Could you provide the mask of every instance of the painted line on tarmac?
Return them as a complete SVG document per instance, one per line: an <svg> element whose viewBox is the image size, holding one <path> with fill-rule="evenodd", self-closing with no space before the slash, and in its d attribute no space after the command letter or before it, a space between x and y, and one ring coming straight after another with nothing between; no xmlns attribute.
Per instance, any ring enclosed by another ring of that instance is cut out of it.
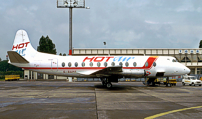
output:
<svg viewBox="0 0 202 119"><path fill-rule="evenodd" d="M147 119L152 119L162 116L173 113L187 110L199 108L202 108L202 106L198 106L196 107L184 108L182 109L174 110L162 113L158 114L148 117L144 118Z"/></svg>

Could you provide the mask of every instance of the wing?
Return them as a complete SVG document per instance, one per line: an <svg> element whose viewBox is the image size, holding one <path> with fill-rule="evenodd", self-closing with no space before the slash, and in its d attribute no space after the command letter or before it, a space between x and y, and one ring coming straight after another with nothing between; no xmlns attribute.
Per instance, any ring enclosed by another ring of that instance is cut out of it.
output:
<svg viewBox="0 0 202 119"><path fill-rule="evenodd" d="M113 74L117 74L118 72L122 72L122 66L110 66L112 67L107 67L103 69L95 71L87 71L81 72L81 74L86 75L96 75L98 77L108 76L106 77L113 75Z"/></svg>

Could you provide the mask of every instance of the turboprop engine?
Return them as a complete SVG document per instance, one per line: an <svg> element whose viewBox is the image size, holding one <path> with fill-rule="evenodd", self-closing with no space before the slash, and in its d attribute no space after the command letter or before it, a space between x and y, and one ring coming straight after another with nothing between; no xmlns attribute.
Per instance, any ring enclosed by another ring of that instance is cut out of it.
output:
<svg viewBox="0 0 202 119"><path fill-rule="evenodd" d="M144 69L123 69L123 71L121 72L111 72L111 74L122 75L126 77L143 77L147 75L148 75L148 71L147 73Z"/></svg>

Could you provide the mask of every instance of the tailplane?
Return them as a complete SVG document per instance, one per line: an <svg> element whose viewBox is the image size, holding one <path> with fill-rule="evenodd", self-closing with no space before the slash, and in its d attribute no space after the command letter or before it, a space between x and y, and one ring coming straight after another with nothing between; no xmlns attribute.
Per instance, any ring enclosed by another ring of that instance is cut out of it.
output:
<svg viewBox="0 0 202 119"><path fill-rule="evenodd" d="M11 63L29 63L29 61L28 61L23 57L16 52L14 51L9 51L7 52L9 56L9 58Z"/></svg>

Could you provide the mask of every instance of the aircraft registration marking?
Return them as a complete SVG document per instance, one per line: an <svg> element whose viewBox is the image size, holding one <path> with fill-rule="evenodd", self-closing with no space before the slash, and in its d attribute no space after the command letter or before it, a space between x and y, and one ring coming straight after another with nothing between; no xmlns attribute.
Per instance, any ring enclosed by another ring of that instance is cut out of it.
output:
<svg viewBox="0 0 202 119"><path fill-rule="evenodd" d="M63 73L76 73L76 70L72 71L73 70L69 70L67 71L63 71Z"/></svg>

